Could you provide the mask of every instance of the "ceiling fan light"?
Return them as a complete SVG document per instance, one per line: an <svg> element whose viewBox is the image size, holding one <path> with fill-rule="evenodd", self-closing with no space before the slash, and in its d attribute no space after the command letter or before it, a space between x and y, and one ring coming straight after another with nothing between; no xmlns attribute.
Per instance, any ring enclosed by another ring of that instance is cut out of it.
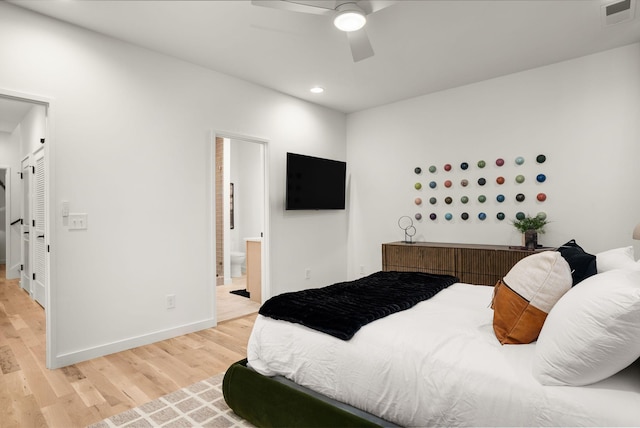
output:
<svg viewBox="0 0 640 428"><path fill-rule="evenodd" d="M340 31L350 32L360 30L366 23L366 18L364 13L358 6L353 3L347 3L338 7L337 12L334 18L334 24Z"/></svg>

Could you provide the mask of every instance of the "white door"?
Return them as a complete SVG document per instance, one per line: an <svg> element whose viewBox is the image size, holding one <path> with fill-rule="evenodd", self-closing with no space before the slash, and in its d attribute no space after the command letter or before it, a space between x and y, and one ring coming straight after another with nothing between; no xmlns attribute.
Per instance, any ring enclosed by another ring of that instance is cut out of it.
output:
<svg viewBox="0 0 640 428"><path fill-rule="evenodd" d="M31 233L32 225L31 202L31 183L32 169L29 162L29 157L22 160L21 171L22 193L22 231L21 256L22 256L21 267L20 286L32 296L33 296L31 284L32 275L31 258Z"/></svg>
<svg viewBox="0 0 640 428"><path fill-rule="evenodd" d="M35 168L34 176L32 201L33 211L33 219L32 226L33 264L32 287L35 299L41 306L45 307L45 288L47 272L46 266L47 258L47 248L45 236L45 160L44 147L35 152L33 159Z"/></svg>

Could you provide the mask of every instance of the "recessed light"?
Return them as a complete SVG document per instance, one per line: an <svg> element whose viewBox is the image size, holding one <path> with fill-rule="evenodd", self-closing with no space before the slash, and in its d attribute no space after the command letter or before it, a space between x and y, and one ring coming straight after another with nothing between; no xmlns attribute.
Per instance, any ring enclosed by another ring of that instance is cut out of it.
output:
<svg viewBox="0 0 640 428"><path fill-rule="evenodd" d="M324 92L324 88L317 86L310 88L310 92L317 94Z"/></svg>

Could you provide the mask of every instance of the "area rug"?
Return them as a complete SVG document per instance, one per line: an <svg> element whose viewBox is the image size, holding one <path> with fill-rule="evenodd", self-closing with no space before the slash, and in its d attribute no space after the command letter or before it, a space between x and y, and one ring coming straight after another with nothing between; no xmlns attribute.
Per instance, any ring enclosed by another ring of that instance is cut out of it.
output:
<svg viewBox="0 0 640 428"><path fill-rule="evenodd" d="M110 428L117 427L136 428L157 427L170 428L187 427L220 428L253 427L250 423L237 416L227 405L222 395L222 381L224 372L208 379L199 382L164 396L138 407L113 416L88 427L91 428Z"/></svg>
<svg viewBox="0 0 640 428"><path fill-rule="evenodd" d="M250 292L249 292L245 289L241 289L243 290L234 290L229 292L232 294L233 294L248 298L250 298Z"/></svg>

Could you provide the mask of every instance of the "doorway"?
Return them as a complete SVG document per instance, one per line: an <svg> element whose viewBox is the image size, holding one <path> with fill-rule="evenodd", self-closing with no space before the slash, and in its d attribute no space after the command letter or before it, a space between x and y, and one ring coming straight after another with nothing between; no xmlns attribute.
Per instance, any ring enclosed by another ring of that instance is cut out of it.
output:
<svg viewBox="0 0 640 428"><path fill-rule="evenodd" d="M50 160L52 156L52 140L49 135L51 100L0 89L0 163L4 172L3 184L5 193L4 232L4 272L6 279L19 279L20 287L44 309L46 336L46 358L45 365L50 369L53 365L54 345L51 335L53 318L50 298L52 294L50 288L51 267L49 250L52 245L50 230Z"/></svg>
<svg viewBox="0 0 640 428"><path fill-rule="evenodd" d="M217 134L215 141L215 241L216 290L217 322L256 312L268 292L267 223L267 185L266 142L244 137Z"/></svg>

